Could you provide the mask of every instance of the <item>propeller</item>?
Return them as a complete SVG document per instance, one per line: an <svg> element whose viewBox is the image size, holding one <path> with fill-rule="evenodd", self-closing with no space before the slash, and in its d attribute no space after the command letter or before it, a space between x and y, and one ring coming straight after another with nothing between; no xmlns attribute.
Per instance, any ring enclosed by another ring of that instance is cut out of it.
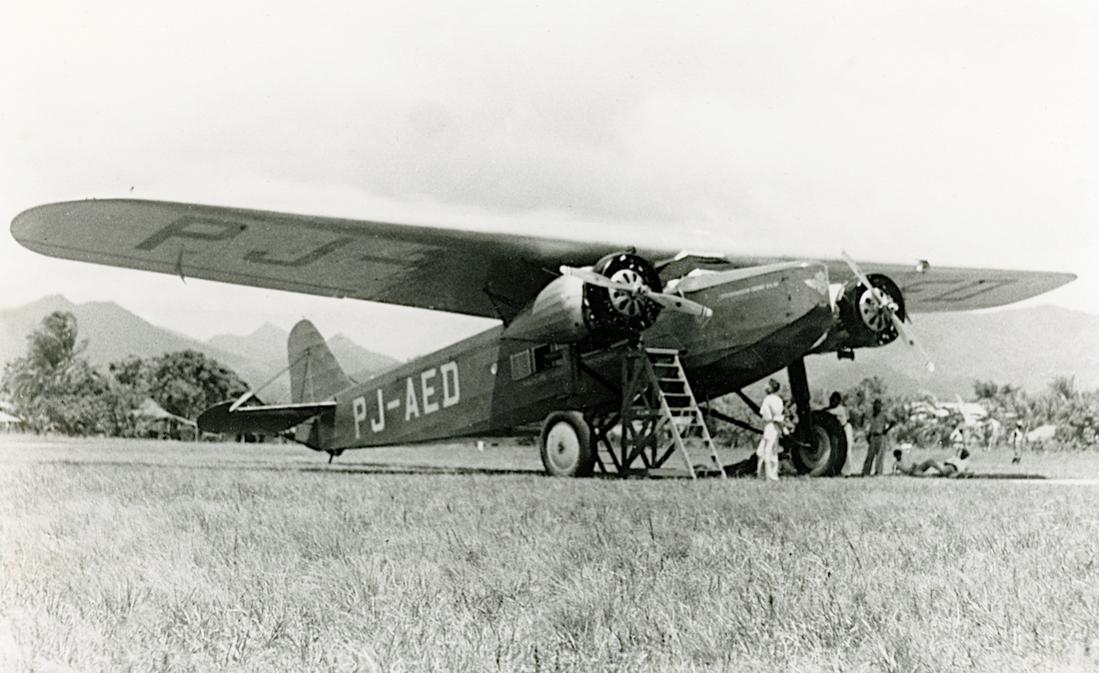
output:
<svg viewBox="0 0 1099 673"><path fill-rule="evenodd" d="M868 288L868 294L876 304L879 314L887 316L895 328L898 334L909 346L914 348L918 351L926 369L930 372L935 372L935 367L929 354L916 337L914 331L897 316L898 306L887 294L872 284L869 279L861 270L856 263L845 251L841 251L842 258L853 272L861 284Z"/></svg>
<svg viewBox="0 0 1099 673"><path fill-rule="evenodd" d="M674 294L653 291L644 283L640 274L633 270L625 269L614 275L620 276L623 280L615 280L589 269L561 266L560 270L562 274L579 278L586 283L612 291L611 300L615 308L625 314L633 316L640 312L640 304L642 300L648 299L667 309L694 316L701 321L709 320L713 313L712 309L699 303Z"/></svg>

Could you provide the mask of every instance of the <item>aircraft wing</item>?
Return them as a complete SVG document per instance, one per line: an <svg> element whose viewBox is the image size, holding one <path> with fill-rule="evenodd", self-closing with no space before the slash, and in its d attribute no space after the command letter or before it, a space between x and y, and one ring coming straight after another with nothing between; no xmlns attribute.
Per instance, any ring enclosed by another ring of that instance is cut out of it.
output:
<svg viewBox="0 0 1099 673"><path fill-rule="evenodd" d="M204 411L197 419L197 426L204 432L233 434L250 433L278 434L335 408L337 402L333 401L279 405L262 405L242 406L231 410L234 400L229 400L213 406Z"/></svg>
<svg viewBox="0 0 1099 673"><path fill-rule="evenodd" d="M993 307L1016 302L1044 293L1074 280L1076 275L1068 273L949 267L934 267L918 270L915 265L860 263L866 273L884 273L896 282L903 294L906 310L915 313L958 311ZM828 261L829 277L834 282L852 279L853 274L842 261Z"/></svg>
<svg viewBox="0 0 1099 673"><path fill-rule="evenodd" d="M25 247L50 256L218 281L332 297L345 297L509 320L558 274L560 265L587 266L607 253L628 248L632 242L604 243L396 224L182 203L122 199L73 201L43 205L21 213L12 222L12 235ZM1072 274L962 268L930 268L921 272L910 265L863 263L864 270L889 274L904 292L908 309L914 312L966 310L1012 303L1047 291L1073 280ZM788 261L778 257L733 255L707 258L707 264L742 267ZM826 258L831 280L847 280L852 274L841 260ZM674 249L636 251L652 261L678 259Z"/></svg>
<svg viewBox="0 0 1099 673"><path fill-rule="evenodd" d="M347 297L508 320L555 277L561 264L586 266L618 248L609 245L506 234L497 234L181 203L121 199L77 201L49 204L26 210L12 221L12 235L27 248L51 256L211 280L332 297ZM670 257L675 251L641 252L651 259Z"/></svg>

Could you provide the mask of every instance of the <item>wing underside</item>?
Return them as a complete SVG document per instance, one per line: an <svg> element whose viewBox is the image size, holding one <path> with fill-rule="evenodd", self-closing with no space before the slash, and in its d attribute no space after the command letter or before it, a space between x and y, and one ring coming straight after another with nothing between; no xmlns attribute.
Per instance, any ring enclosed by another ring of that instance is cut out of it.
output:
<svg viewBox="0 0 1099 673"><path fill-rule="evenodd" d="M918 270L913 266L868 263L863 266L867 273L883 273L894 280L902 292L907 310L916 313L943 312L982 309L1013 303L1042 294L1074 280L1074 274L1049 272L947 267ZM848 280L854 277L842 262L829 262L829 276L835 281Z"/></svg>
<svg viewBox="0 0 1099 673"><path fill-rule="evenodd" d="M40 206L21 213L12 223L12 235L26 248L56 257L197 278L332 297L347 297L508 320L556 276L560 264L586 265L613 249L605 245L505 234L495 234L191 204L120 199L65 202Z"/></svg>
<svg viewBox="0 0 1099 673"><path fill-rule="evenodd" d="M231 283L333 297L345 297L509 320L556 276L560 265L588 266L605 254L631 247L631 242L594 242L394 224L181 203L121 199L64 202L39 206L19 214L12 223L12 235L27 248L56 257ZM865 271L889 274L903 290L909 312L968 310L1002 305L1035 296L1073 280L1072 274L971 268L931 268L918 271L911 265L864 263ZM708 267L747 267L790 260L785 258L734 254L707 260ZM852 273L840 259L826 259L832 281L849 279ZM676 249L637 250L653 261L675 257Z"/></svg>

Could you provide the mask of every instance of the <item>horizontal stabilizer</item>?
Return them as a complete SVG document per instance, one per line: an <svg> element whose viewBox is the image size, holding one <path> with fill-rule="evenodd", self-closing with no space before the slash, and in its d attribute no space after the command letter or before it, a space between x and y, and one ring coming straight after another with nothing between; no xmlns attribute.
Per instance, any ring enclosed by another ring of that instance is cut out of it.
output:
<svg viewBox="0 0 1099 673"><path fill-rule="evenodd" d="M324 413L334 411L337 402L333 401L278 405L264 405L242 406L231 410L235 401L229 400L208 408L197 419L198 428L203 432L233 434L254 433L271 434L278 434Z"/></svg>

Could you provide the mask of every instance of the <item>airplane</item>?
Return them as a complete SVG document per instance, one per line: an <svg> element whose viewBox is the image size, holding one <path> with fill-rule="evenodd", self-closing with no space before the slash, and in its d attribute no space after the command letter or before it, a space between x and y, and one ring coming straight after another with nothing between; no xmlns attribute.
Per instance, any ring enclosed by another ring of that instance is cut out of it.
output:
<svg viewBox="0 0 1099 673"><path fill-rule="evenodd" d="M935 267L922 260L916 264L865 264L866 272L845 254L839 259L802 259L723 253L701 254L674 249L636 249L629 241L591 242L520 234L503 234L129 198L50 203L21 212L11 224L12 235L23 246L49 256L181 276L331 297L344 297L479 316L500 321L483 332L355 383L341 369L315 328L305 320L294 327L287 342L292 398L289 404L265 404L254 391L210 408L197 419L203 431L279 433L327 455L330 461L348 449L511 434L516 428L541 423L539 447L544 470L552 476L589 476L597 469L626 475L660 469L673 455L681 454L691 477L697 476L687 446L697 446L700 435L722 477L725 474L713 449L707 423L722 420L758 431L750 422L721 414L706 402L733 392L759 411L741 389L786 368L797 419L794 431L782 440L798 472L818 476L837 474L847 457L846 437L830 413L812 409L804 358L822 352L852 359L856 349L880 347L900 338L918 351L928 368L934 367L910 328L909 313L985 309L1043 293L1076 279L1071 273ZM700 428L693 444L683 442L689 427Z"/></svg>

